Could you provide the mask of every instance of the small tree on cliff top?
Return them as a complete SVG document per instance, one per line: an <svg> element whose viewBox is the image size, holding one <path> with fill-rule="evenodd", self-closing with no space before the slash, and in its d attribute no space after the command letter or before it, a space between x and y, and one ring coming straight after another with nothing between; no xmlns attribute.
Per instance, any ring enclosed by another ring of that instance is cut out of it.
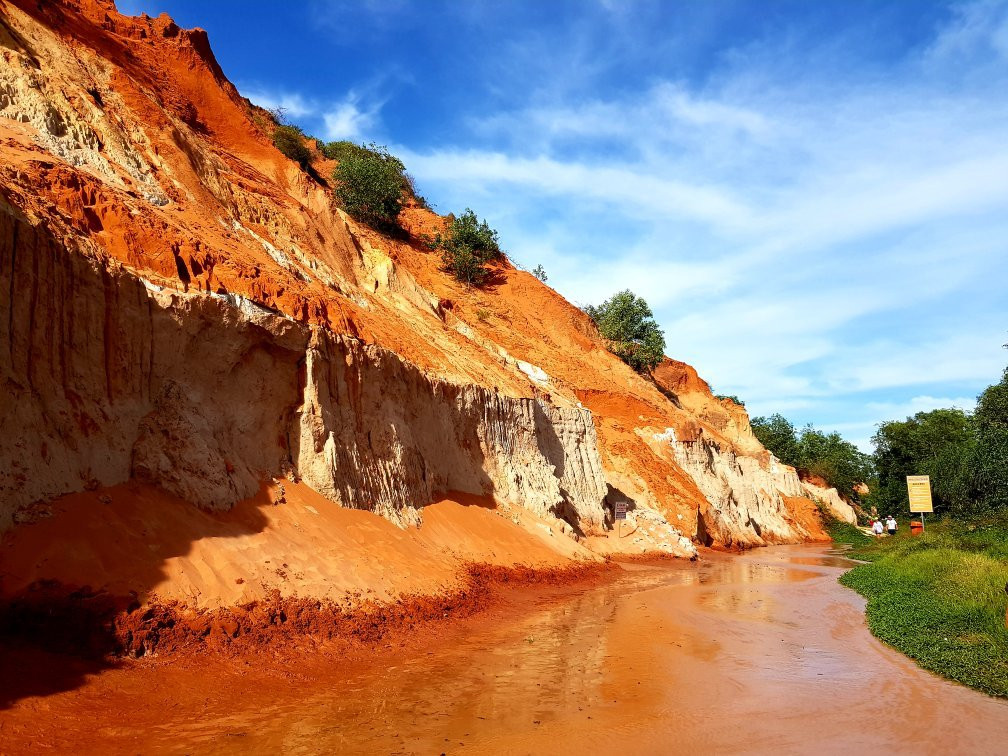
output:
<svg viewBox="0 0 1008 756"><path fill-rule="evenodd" d="M480 221L473 210L468 209L460 216L452 219L444 239L439 233L431 244L432 249L441 250L443 269L450 273L458 280L468 285L477 286L483 284L490 272L486 265L489 261L501 256L498 235L485 221Z"/></svg>
<svg viewBox="0 0 1008 756"><path fill-rule="evenodd" d="M606 339L610 350L638 372L650 372L661 362L666 347L664 336L653 317L653 313L646 301L626 289L616 294L598 306L586 306L585 311L595 322L602 337Z"/></svg>

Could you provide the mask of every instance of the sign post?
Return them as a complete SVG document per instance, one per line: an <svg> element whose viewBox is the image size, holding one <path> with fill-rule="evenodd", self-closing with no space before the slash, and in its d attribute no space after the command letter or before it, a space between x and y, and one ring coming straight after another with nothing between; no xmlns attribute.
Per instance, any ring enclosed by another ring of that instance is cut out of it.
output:
<svg viewBox="0 0 1008 756"><path fill-rule="evenodd" d="M621 538L622 521L626 520L627 512L627 505L626 501L617 501L614 506L614 516L618 523L618 538Z"/></svg>
<svg viewBox="0 0 1008 756"><path fill-rule="evenodd" d="M933 513L933 508L929 476L923 475L916 476L907 476L907 483L910 508L910 513L919 513L921 516L921 530L924 531L924 513L929 512Z"/></svg>

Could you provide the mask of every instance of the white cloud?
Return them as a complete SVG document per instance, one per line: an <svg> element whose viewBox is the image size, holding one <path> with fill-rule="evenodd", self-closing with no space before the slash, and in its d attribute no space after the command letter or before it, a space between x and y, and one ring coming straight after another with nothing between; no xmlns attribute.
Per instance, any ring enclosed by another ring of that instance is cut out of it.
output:
<svg viewBox="0 0 1008 756"><path fill-rule="evenodd" d="M376 98L364 105L362 96L355 91L350 91L342 100L335 102L322 102L295 92L280 92L261 87L249 86L240 89L252 102L270 110L282 109L286 118L313 131L316 124L321 125L321 133L326 140L349 140L356 141L371 137L378 128L380 112L384 101Z"/></svg>
<svg viewBox="0 0 1008 756"><path fill-rule="evenodd" d="M768 133L772 125L769 119L763 114L747 108L714 99L694 97L680 85L664 83L656 87L652 94L653 99L661 105L663 110L675 119L694 126L715 127L732 130L740 130L755 135L762 135Z"/></svg>
<svg viewBox="0 0 1008 756"><path fill-rule="evenodd" d="M665 330L669 354L692 363L719 391L741 395L754 415L789 409L825 427L831 419L848 422L864 448L875 423L905 410L980 390L1000 376L1008 303L999 279L1008 251L1008 71L997 51L1008 4L979 3L969 7L924 50L890 66L886 76L859 72L856 63L818 75L812 62L799 71L784 71L768 49L741 56L704 85L651 80L645 88L628 86L612 97L537 99L528 107L494 114L470 124L480 148L447 147L402 155L422 186L459 207L476 203L500 230L506 247L526 265L545 264L553 286L578 303L595 302L626 287L647 298Z"/></svg>
<svg viewBox="0 0 1008 756"><path fill-rule="evenodd" d="M360 109L358 96L351 92L344 101L329 108L322 114L325 137L329 140L359 140L373 132L380 106L374 106L369 109Z"/></svg>
<svg viewBox="0 0 1008 756"><path fill-rule="evenodd" d="M639 216L677 216L730 227L747 222L750 214L749 209L734 199L729 190L684 182L673 178L635 170L632 166L576 163L544 157L513 157L500 152L464 151L449 150L420 154L400 150L404 160L416 174L431 182L450 182L480 191L480 186L495 185L519 186L524 191L564 197L568 200L588 199L619 207L622 212Z"/></svg>

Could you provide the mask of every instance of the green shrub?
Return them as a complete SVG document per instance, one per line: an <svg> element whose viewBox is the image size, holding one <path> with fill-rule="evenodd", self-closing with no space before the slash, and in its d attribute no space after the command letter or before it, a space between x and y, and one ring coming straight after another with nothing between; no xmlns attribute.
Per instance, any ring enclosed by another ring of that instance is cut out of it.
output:
<svg viewBox="0 0 1008 756"><path fill-rule="evenodd" d="M334 197L352 217L377 229L383 230L397 227L397 219L402 207L402 197L405 179L404 165L399 159L389 154L385 148L372 144L366 147L359 146L346 142L328 143L324 149L326 156L335 155L339 163L333 174L335 184Z"/></svg>
<svg viewBox="0 0 1008 756"><path fill-rule="evenodd" d="M451 219L445 238L438 234L430 244L432 249L441 249L443 269L450 273L458 280L468 285L479 286L485 282L490 272L487 266L488 262L501 256L497 232L484 221L480 222L474 211L468 209L459 217Z"/></svg>
<svg viewBox="0 0 1008 756"><path fill-rule="evenodd" d="M370 151L365 147L346 140L327 142L321 146L321 153L328 159L341 161L348 157L360 157Z"/></svg>
<svg viewBox="0 0 1008 756"><path fill-rule="evenodd" d="M541 264L531 271L536 278L545 283L548 279L547 273Z"/></svg>
<svg viewBox="0 0 1008 756"><path fill-rule="evenodd" d="M383 151L385 148L376 148L373 144L369 147L356 144L346 140L340 140L322 144L320 149L323 155L328 159L342 162L348 159L368 160L373 153ZM401 169L401 190L416 201L419 206L430 209L429 202L417 192L415 180L413 176Z"/></svg>
<svg viewBox="0 0 1008 756"><path fill-rule="evenodd" d="M599 306L586 306L585 311L596 324L610 351L616 355L635 370L642 373L652 371L664 358L665 339L654 318L651 309L643 298L638 297L628 289L616 294Z"/></svg>
<svg viewBox="0 0 1008 756"><path fill-rule="evenodd" d="M768 417L762 416L752 418L750 423L753 433L763 446L781 461L792 466L797 466L798 454L798 440L794 425L780 414L776 413Z"/></svg>
<svg viewBox="0 0 1008 756"><path fill-rule="evenodd" d="M298 163L302 169L307 169L311 163L311 152L304 143L305 138L301 129L292 125L277 125L273 133L273 143L282 154Z"/></svg>

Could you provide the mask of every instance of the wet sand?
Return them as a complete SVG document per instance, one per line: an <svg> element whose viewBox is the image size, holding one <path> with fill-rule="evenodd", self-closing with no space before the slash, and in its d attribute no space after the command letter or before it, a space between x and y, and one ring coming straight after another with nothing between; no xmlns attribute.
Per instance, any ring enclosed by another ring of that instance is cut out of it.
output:
<svg viewBox="0 0 1008 756"><path fill-rule="evenodd" d="M20 700L0 715L0 751L73 750L78 751L208 753L250 752L499 753L679 753L1008 753L1008 703L939 679L875 640L864 626L862 599L835 581L851 563L822 545L765 548L742 555L707 554L699 563L627 564L626 572L610 583L549 592L521 591L488 615L455 624L417 642L356 658L203 659L181 663L137 662L90 677L77 690Z"/></svg>

